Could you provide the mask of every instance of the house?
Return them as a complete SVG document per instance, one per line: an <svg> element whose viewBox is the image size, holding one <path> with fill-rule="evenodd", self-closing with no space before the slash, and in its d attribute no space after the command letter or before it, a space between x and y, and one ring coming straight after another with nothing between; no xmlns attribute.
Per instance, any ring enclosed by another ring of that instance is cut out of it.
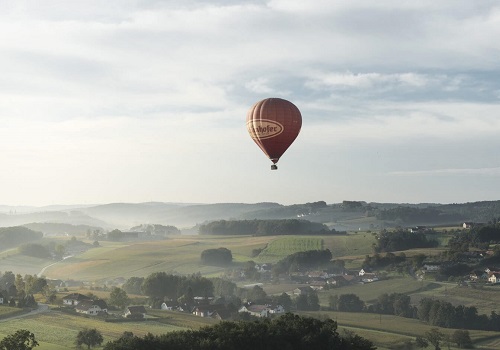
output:
<svg viewBox="0 0 500 350"><path fill-rule="evenodd" d="M285 308L281 305L272 305L268 304L266 305L250 304L246 304L248 305L244 305L237 311L240 313L246 312L253 316L258 317L269 317L270 314L281 314L285 313Z"/></svg>
<svg viewBox="0 0 500 350"><path fill-rule="evenodd" d="M310 271L312 272L308 272L307 275L309 278L322 279L327 279L329 276L329 274L323 271Z"/></svg>
<svg viewBox="0 0 500 350"><path fill-rule="evenodd" d="M441 266L437 264L424 264L423 266L423 270L425 270L427 272L436 272L440 270L441 268Z"/></svg>
<svg viewBox="0 0 500 350"><path fill-rule="evenodd" d="M469 229L473 227L474 223L475 222L465 222L462 224L462 228L467 229Z"/></svg>
<svg viewBox="0 0 500 350"><path fill-rule="evenodd" d="M90 298L86 296L79 293L72 293L62 298L63 301L63 305L71 306L75 306L79 304L79 303L83 301L90 300Z"/></svg>
<svg viewBox="0 0 500 350"><path fill-rule="evenodd" d="M4 297L2 293L0 291L0 305L3 304L4 304Z"/></svg>
<svg viewBox="0 0 500 350"><path fill-rule="evenodd" d="M486 267L484 271L489 275L493 273L495 273L500 272L500 269L496 268L498 267L493 267L489 266L491 267Z"/></svg>
<svg viewBox="0 0 500 350"><path fill-rule="evenodd" d="M339 276L333 276L328 279L327 282L328 285L336 286L338 287L343 286L348 284L348 281L341 275L337 275Z"/></svg>
<svg viewBox="0 0 500 350"><path fill-rule="evenodd" d="M271 272L272 268L272 265L270 264L265 263L261 265L257 264L255 265L255 269L259 272L263 273L267 273Z"/></svg>
<svg viewBox="0 0 500 350"><path fill-rule="evenodd" d="M166 301L161 304L161 310L166 310L170 311L177 310L177 309L179 305L177 302L171 301Z"/></svg>
<svg viewBox="0 0 500 350"><path fill-rule="evenodd" d="M268 317L270 312L270 309L266 306L268 305L249 305L245 306L244 304L238 311L240 313L246 312L253 316L260 317Z"/></svg>
<svg viewBox="0 0 500 350"><path fill-rule="evenodd" d="M268 305L268 306L270 310L269 312L272 314L282 314L286 312L283 306L281 305Z"/></svg>
<svg viewBox="0 0 500 350"><path fill-rule="evenodd" d="M495 284L500 283L500 273L491 273L488 278L488 282Z"/></svg>
<svg viewBox="0 0 500 350"><path fill-rule="evenodd" d="M365 283L369 283L374 282L379 280L377 274L373 273L366 273L362 276L361 281Z"/></svg>
<svg viewBox="0 0 500 350"><path fill-rule="evenodd" d="M192 314L201 317L212 317L216 311L220 316L220 312L225 312L222 310L226 310L226 306L223 304L219 304L215 305L201 305L197 306L193 309Z"/></svg>
<svg viewBox="0 0 500 350"><path fill-rule="evenodd" d="M299 287L293 290L293 294L296 295L306 295L312 292L312 291L311 287L307 286L309 287Z"/></svg>
<svg viewBox="0 0 500 350"><path fill-rule="evenodd" d="M124 315L124 317L129 318L141 318L141 319L146 317L146 310L144 306L140 305L141 306L130 306L126 308Z"/></svg>
<svg viewBox="0 0 500 350"><path fill-rule="evenodd" d="M94 316L101 314L106 314L107 312L107 305L105 301L103 300L83 300L77 304L75 308L76 312Z"/></svg>
<svg viewBox="0 0 500 350"><path fill-rule="evenodd" d="M229 310L225 309L219 309L221 310L215 310L210 317L218 320L227 320L231 318L231 313Z"/></svg>
<svg viewBox="0 0 500 350"><path fill-rule="evenodd" d="M310 288L317 291L318 290L323 290L327 283L327 282L323 280L321 281L311 281L310 284Z"/></svg>
<svg viewBox="0 0 500 350"><path fill-rule="evenodd" d="M487 273L481 270L473 270L469 275L469 280L474 281L485 279L488 277Z"/></svg>

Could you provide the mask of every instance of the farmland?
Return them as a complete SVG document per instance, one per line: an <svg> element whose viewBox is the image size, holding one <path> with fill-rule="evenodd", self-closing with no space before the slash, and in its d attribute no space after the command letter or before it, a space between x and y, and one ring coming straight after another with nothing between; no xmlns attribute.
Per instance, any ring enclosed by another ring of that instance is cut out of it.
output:
<svg viewBox="0 0 500 350"><path fill-rule="evenodd" d="M205 266L200 264L200 255L203 250L213 248L226 247L232 251L234 267L250 259L260 263L269 262L275 262L293 253L305 250L326 249L337 252L338 256L357 254L348 259L360 258L371 251L371 235L361 235L353 234L346 236L266 236L261 237L239 236L176 236L166 240L149 242L115 242L101 241L99 247L93 248L72 257L56 263L52 261L25 257L13 254L3 260L9 270L18 271L22 273L38 273L41 266L50 266L44 271L44 275L50 278L70 279L77 275L80 280L102 281L118 277L128 278L133 276L144 277L155 271L163 271L171 273L189 274L196 272L209 276L215 276L223 272L223 268L212 266ZM253 249L264 249L257 257L252 257Z"/></svg>
<svg viewBox="0 0 500 350"><path fill-rule="evenodd" d="M71 292L92 293L104 299L109 298L109 290L94 290L90 285L104 285L116 278L145 277L154 272L161 271L180 274L200 273L207 277L220 276L225 270L243 267L245 262L252 260L258 263L275 262L293 253L306 250L331 249L335 259L345 260L347 268L358 269L365 256L371 253L375 237L369 232L356 232L343 235L308 236L172 236L162 241L118 242L100 241L99 246L76 254L70 258L57 262L20 256L14 249L1 254L2 270L11 269L17 273L38 273L43 266L48 266L43 274L49 278L72 279L89 282L85 287L72 288ZM77 331L85 327L97 327L103 334L106 341L118 338L123 332L132 330L135 335L143 335L149 332L156 334L182 329L195 329L218 321L204 319L187 314L150 310L149 314L157 319L145 322L127 323L108 323L56 311L46 314L34 315L1 323L0 337L21 328L28 329L35 333L41 344L40 349L73 349ZM480 289L458 287L456 283L436 282L427 279L422 281L408 275L389 273L386 279L369 284L355 284L318 292L320 303L324 311L329 307L329 296L353 293L369 304L375 301L379 295L386 293L404 293L409 295L416 306L421 298L430 297L468 306L476 306L479 312L488 314L500 305L500 289L493 287L484 287ZM330 317L337 320L340 328L351 330L373 341L382 349L388 349L428 330L431 327L414 319L403 319L387 315L363 314L320 311L310 314L316 317ZM200 255L203 250L221 247L229 248L233 255L233 262L229 267L209 266L200 264ZM488 332L471 331L472 338L485 349L494 349L493 341L498 341L500 334ZM263 287L268 294L279 294L291 291L301 285L288 281L278 283L264 282ZM417 249L404 252L408 256L423 253L430 255L443 249L437 248L432 250ZM0 312L8 313L9 308L0 308ZM259 256L253 256L255 250L260 250ZM241 285L252 281L237 283ZM65 294L59 293L58 299ZM452 330L443 330L446 334Z"/></svg>
<svg viewBox="0 0 500 350"><path fill-rule="evenodd" d="M31 316L27 318L14 319L1 323L1 327L0 334L6 335L14 332L19 329L29 329L44 346L39 349L73 349L75 340L79 330L86 328L98 328L102 334L105 342L119 338L126 331L130 331L139 336L143 336L148 333L156 334L160 334L175 330L187 329L184 327L153 321L141 322L111 323L60 312L53 311L53 312Z"/></svg>

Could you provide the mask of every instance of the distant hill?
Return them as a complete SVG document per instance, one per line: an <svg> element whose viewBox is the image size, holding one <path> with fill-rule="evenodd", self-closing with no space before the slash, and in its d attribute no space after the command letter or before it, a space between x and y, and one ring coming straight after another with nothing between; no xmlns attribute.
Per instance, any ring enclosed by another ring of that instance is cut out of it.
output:
<svg viewBox="0 0 500 350"><path fill-rule="evenodd" d="M68 212L64 211L45 211L21 214L14 214L10 215L6 214L0 214L0 227L17 226L25 225L31 223L64 223L76 225L86 225L100 227L110 227L110 225L104 221L91 217L81 211L76 210L72 210Z"/></svg>
<svg viewBox="0 0 500 350"><path fill-rule="evenodd" d="M328 204L322 200L317 202L288 205L270 202L249 204L243 203L190 204L157 202L137 203L113 203L101 205L76 207L77 206L51 206L54 210L49 210L45 207L38 209L29 207L32 212L19 214L14 207L2 206L4 213L0 213L0 227L54 223L55 224L82 225L110 230L115 229L126 230L131 227L146 224L172 225L187 231L197 225L218 220L264 220L301 219L323 224L338 231L364 229L378 229L397 226L450 224L457 225L464 221L487 222L495 218L500 218L500 201L487 201L458 204L421 203L417 204L399 203L381 203L358 201L345 201L341 203ZM54 230L64 230L64 227L54 228Z"/></svg>
<svg viewBox="0 0 500 350"><path fill-rule="evenodd" d="M63 223L31 223L22 225L32 230L41 232L45 235L63 235L78 236L85 235L89 231L99 230L103 228L94 226L84 225L75 225Z"/></svg>

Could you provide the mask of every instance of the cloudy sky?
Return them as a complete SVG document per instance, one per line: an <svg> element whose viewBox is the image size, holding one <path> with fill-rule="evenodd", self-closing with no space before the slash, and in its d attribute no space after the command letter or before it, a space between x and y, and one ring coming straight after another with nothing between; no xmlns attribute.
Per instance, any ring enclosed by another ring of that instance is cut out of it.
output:
<svg viewBox="0 0 500 350"><path fill-rule="evenodd" d="M154 201L200 203L273 201L288 204L323 200L330 203L352 200L387 202L434 202L445 203L500 199L500 5L498 1L452 0L394 1L272 0L268 1L136 0L17 0L0 2L0 204L19 205L78 204ZM303 125L300 135L279 162L279 171L270 171L270 162L250 138L245 127L246 112L254 103L269 96L290 99L302 111Z"/></svg>

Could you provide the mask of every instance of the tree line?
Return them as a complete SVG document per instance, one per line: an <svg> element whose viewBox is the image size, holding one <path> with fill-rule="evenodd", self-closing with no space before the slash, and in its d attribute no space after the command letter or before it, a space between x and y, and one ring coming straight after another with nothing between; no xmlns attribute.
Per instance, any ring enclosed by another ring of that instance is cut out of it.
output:
<svg viewBox="0 0 500 350"><path fill-rule="evenodd" d="M259 236L272 235L286 235L309 234L327 234L333 232L324 224L311 222L306 220L290 219L285 219L281 220L220 220L207 223L200 225L198 229L200 234L213 235L255 235Z"/></svg>
<svg viewBox="0 0 500 350"><path fill-rule="evenodd" d="M381 220L400 221L404 223L431 223L454 222L462 220L462 215L454 213L445 212L435 207L430 207L422 208L403 206L399 206L395 208L379 210L376 215L377 219Z"/></svg>
<svg viewBox="0 0 500 350"><path fill-rule="evenodd" d="M435 238L428 238L426 234L422 232L411 232L403 230L399 230L394 232L384 231L380 232L377 236L377 241L374 248L376 252L391 252L401 250L406 250L416 248L429 248L436 247L440 244Z"/></svg>
<svg viewBox="0 0 500 350"><path fill-rule="evenodd" d="M353 333L347 333L343 337L337 330L337 323L330 319L324 321L312 318L290 314L286 314L278 318L271 320L262 320L250 322L236 322L224 321L216 325L204 327L199 330L176 331L156 336L149 334L143 337L132 336L122 337L115 341L107 343L103 349L107 350L152 349L187 349L200 350L205 349L222 350L285 349L291 350L308 349L367 350L375 350L373 343Z"/></svg>
<svg viewBox="0 0 500 350"><path fill-rule="evenodd" d="M284 273L292 271L299 271L308 268L315 268L324 266L330 263L331 258L332 260L332 255L329 249L323 250L313 250L297 252L287 256L279 261L273 266L272 271L274 275L278 275Z"/></svg>
<svg viewBox="0 0 500 350"><path fill-rule="evenodd" d="M7 271L3 273L0 273L0 292L4 297L4 298L9 305L15 307L36 307L37 304L32 294L41 293L48 299L55 299L55 292L51 291L45 278L27 274L23 277L22 275L18 274L15 275L12 271Z"/></svg>
<svg viewBox="0 0 500 350"><path fill-rule="evenodd" d="M31 229L21 226L15 226L13 227L0 227L0 245L3 249L17 246L24 243L29 243L40 239L43 237L43 233L31 230Z"/></svg>
<svg viewBox="0 0 500 350"><path fill-rule="evenodd" d="M455 306L449 302L427 298L421 299L418 307L412 305L409 295L401 293L381 294L373 304L367 306L357 295L350 293L351 294L334 295L329 297L329 305L332 310L348 312L365 312L392 315L409 318L415 318L434 326L446 328L468 329L494 331L500 331L500 315L493 310L489 316L485 314L479 315L477 310L474 306L469 307L462 305Z"/></svg>

